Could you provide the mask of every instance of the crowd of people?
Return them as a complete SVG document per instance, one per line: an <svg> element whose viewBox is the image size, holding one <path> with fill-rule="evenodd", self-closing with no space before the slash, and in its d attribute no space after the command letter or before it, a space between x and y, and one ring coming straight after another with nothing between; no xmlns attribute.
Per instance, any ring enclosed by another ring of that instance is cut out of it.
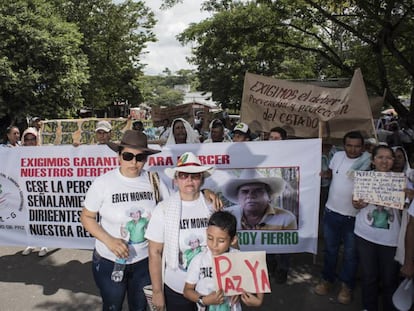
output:
<svg viewBox="0 0 414 311"><path fill-rule="evenodd" d="M134 121L132 129L125 132L120 142L112 142L112 124L107 121L98 121L95 130L96 144L107 144L118 155L120 166L96 178L87 192L81 217L82 224L96 240L92 263L93 277L102 297L104 310L121 310L126 296L130 310L146 310L148 304L142 289L151 283L153 292L152 303L156 310L206 310L206 306L215 306L217 310L241 310L241 304L258 307L263 303L263 294L243 292L240 296L228 297L215 287L210 275L199 272L211 270L211 257L238 250L236 231L241 230L298 230L298 219L292 211L269 204L275 198L285 190L284 178L263 176L255 169L244 169L238 179L231 180L223 189L223 194L233 205L223 211L223 204L215 193L202 188L205 180L214 173L214 167L202 165L196 154L187 151L180 157L175 167L165 169L165 175L172 179L178 191L172 194L158 174L146 171L144 167L148 157L161 151L147 147L149 142L142 122ZM342 283L336 300L343 305L352 301L358 271L360 271L362 294L362 309L369 310L395 310L391 299L402 277L414 277L414 207L413 172L409 165L413 155L411 144L403 143L400 127L381 141L365 138L357 131L350 131L343 138L343 146L322 145L321 198L322 222L320 231L324 240L324 258L320 281L314 288L314 293L323 296L330 294L337 280ZM277 126L266 133L253 133L247 124L241 122L228 129L225 120L215 119L209 123L207 136L196 129L197 123L192 124L182 117L169 122L166 118L158 130L159 136L155 142L161 145L202 143L241 142L256 140L289 140L286 130ZM353 199L354 180L353 171L370 170L381 172L402 172L408 178L405 211ZM7 128L4 147L39 146L40 118L35 118L20 138L19 128L14 126ZM289 274L291 254L268 254L266 258L270 275L280 284L286 283ZM143 193L140 203L112 199L130 193ZM204 225L193 228L182 225L195 219ZM21 254L28 255L36 248L29 245ZM45 256L49 250L42 246L38 256ZM404 251L399 263L395 258L397 251ZM389 130L395 125L392 120L383 125ZM339 272L337 268L342 245L343 253ZM404 226L401 221L405 214L408 220ZM409 130L406 126L403 131L411 135ZM401 239L401 229L406 232Z"/></svg>

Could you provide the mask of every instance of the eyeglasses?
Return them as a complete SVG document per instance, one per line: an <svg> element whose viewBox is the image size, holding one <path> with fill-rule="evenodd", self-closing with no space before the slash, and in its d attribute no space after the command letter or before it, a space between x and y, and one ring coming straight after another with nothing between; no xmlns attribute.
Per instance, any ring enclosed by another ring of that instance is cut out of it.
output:
<svg viewBox="0 0 414 311"><path fill-rule="evenodd" d="M135 158L136 162L143 162L147 160L148 155L143 153L135 154L128 152L123 152L121 155L123 160L128 161L130 161Z"/></svg>
<svg viewBox="0 0 414 311"><path fill-rule="evenodd" d="M193 180L200 180L202 176L202 173L192 173L182 172L178 172L177 176L178 178L179 179L184 180L188 178L189 177Z"/></svg>

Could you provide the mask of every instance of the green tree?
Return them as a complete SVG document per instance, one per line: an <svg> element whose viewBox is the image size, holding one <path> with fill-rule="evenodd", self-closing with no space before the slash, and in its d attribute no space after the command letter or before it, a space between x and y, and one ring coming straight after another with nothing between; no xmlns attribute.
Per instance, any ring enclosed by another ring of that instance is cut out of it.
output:
<svg viewBox="0 0 414 311"><path fill-rule="evenodd" d="M243 4L237 3L222 8L211 18L189 26L178 38L184 44L193 41L197 43L190 61L198 66L198 77L201 89L212 91L214 100L220 102L222 106L238 110L240 107L244 76L246 71L267 75L277 75L281 78L311 78L318 74L318 66L313 57L299 52L292 48L275 45L274 41L282 35L276 24L267 21L274 21L282 18L282 13L270 10L267 6L259 6L255 4Z"/></svg>
<svg viewBox="0 0 414 311"><path fill-rule="evenodd" d="M82 49L88 57L91 78L89 84L83 86L83 93L86 105L95 109L105 109L115 101L127 101L134 106L143 101L139 87L143 66L140 62L140 57L147 43L156 39L152 29L155 24L154 13L141 1L128 0L117 5L110 0L55 0L55 4L61 11L68 21L76 23L84 37Z"/></svg>
<svg viewBox="0 0 414 311"><path fill-rule="evenodd" d="M52 5L45 0L17 0L13 1L1 1L0 6L0 116L4 125L22 120L28 115L40 114L45 117L61 117L68 116L79 108L83 102L81 88L88 80L87 59L80 48L82 37L76 26L61 19Z"/></svg>
<svg viewBox="0 0 414 311"><path fill-rule="evenodd" d="M249 70L246 61L263 60L267 67L267 62L274 61L277 66L269 66L262 71L253 65L251 71L279 77L292 78L298 73L304 78L313 73L313 78L326 77L351 77L356 68L361 68L367 85L371 94L382 95L387 90L386 101L394 107L400 115L414 117L414 44L411 38L414 31L414 13L412 1L399 0L364 1L366 0L342 1L320 0L277 1L263 0L252 1L248 3L238 1L218 0L204 1L203 9L216 13L213 17L198 24L190 26L180 37L181 42L186 43L193 41L197 42L192 61L199 67L201 85L221 85L227 90L234 88L230 91L216 91L212 88L214 97L222 101L233 98L237 101L237 93L241 91L241 80L242 70L235 70L234 66ZM409 111L398 101L398 95L411 94L411 106ZM256 15L245 15L244 21L234 17L248 10ZM167 7L183 1L172 0L163 0ZM228 48L234 44L239 45L239 50ZM249 54L250 50L258 50L257 55ZM251 59L246 58L245 54L252 55ZM221 76L226 70L229 74ZM281 64L295 65L286 67ZM245 37L245 44L240 44Z"/></svg>

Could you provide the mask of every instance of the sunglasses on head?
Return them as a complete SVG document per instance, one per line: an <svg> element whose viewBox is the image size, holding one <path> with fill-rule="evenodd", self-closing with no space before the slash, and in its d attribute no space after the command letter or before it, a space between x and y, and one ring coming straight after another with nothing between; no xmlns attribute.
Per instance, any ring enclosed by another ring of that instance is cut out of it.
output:
<svg viewBox="0 0 414 311"><path fill-rule="evenodd" d="M191 179L194 180L200 180L202 176L202 173L192 173L182 172L178 172L177 175L178 179L184 180L188 178L190 176Z"/></svg>
<svg viewBox="0 0 414 311"><path fill-rule="evenodd" d="M123 160L128 161L130 161L135 158L136 162L143 162L147 160L148 155L143 153L135 154L128 152L123 152L121 155Z"/></svg>

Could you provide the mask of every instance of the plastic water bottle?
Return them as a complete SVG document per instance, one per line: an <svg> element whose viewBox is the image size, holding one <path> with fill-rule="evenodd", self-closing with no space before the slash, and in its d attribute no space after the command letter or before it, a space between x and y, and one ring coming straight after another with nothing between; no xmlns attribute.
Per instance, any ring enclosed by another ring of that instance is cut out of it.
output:
<svg viewBox="0 0 414 311"><path fill-rule="evenodd" d="M117 258L115 261L114 267L113 271L111 275L111 279L115 282L121 282L123 278L126 264L126 259L122 258Z"/></svg>

